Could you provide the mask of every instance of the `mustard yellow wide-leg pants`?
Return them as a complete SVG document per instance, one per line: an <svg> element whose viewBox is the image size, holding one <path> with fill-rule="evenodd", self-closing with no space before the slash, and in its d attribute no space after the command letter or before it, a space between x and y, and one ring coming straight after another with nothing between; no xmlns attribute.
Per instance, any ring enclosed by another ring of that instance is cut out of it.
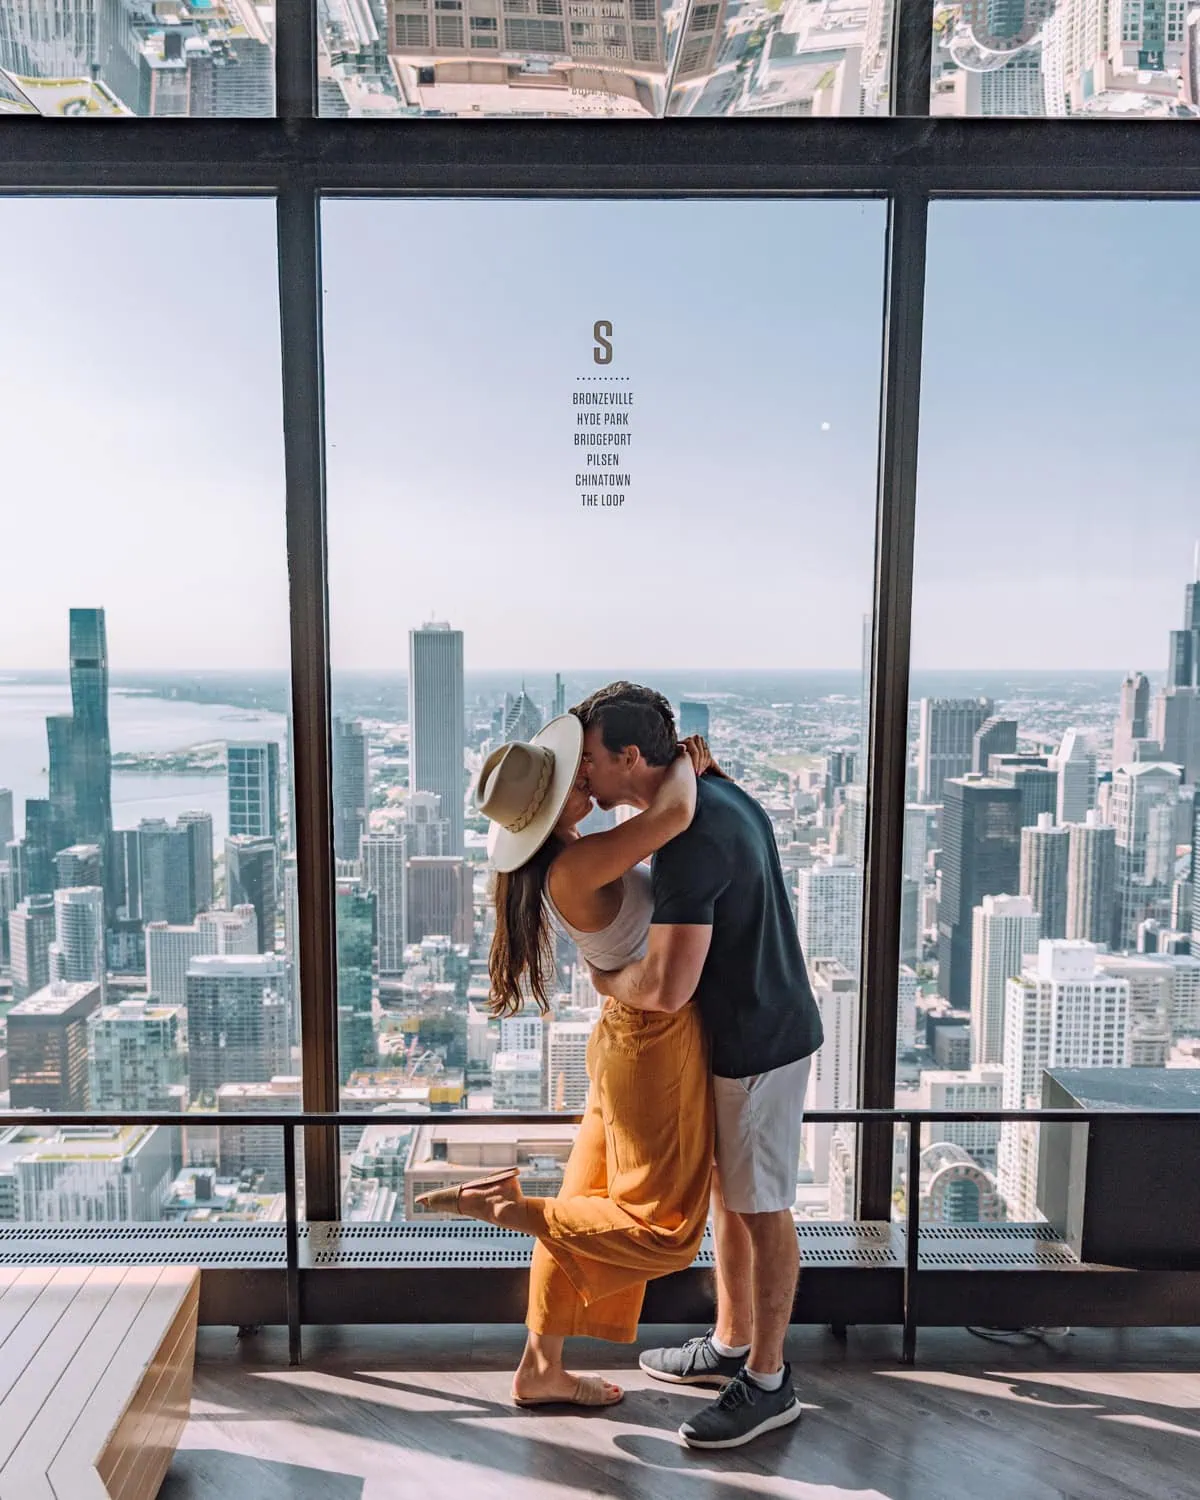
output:
<svg viewBox="0 0 1200 1500"><path fill-rule="evenodd" d="M583 1335L621 1342L634 1341L647 1281L692 1264L707 1220L713 1153L714 1121L708 1051L697 1008L690 1004L674 1015L637 1010L609 1000L588 1044L590 1090L587 1108L556 1199L527 1198L537 1240L532 1261L527 1325L531 1331L551 1335Z"/></svg>

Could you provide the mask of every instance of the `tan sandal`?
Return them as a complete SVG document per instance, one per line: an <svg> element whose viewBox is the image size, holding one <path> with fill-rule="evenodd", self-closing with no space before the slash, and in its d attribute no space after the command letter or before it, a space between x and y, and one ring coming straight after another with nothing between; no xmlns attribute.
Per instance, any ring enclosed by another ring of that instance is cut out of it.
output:
<svg viewBox="0 0 1200 1500"><path fill-rule="evenodd" d="M446 1213L460 1213L460 1194L465 1190L476 1190L498 1185L518 1177L520 1169L513 1167L479 1179L474 1179L455 1186L434 1190L415 1197L415 1203L431 1212Z"/></svg>
<svg viewBox="0 0 1200 1500"><path fill-rule="evenodd" d="M616 1405L623 1399L624 1391L596 1376L579 1376L575 1391L572 1397L523 1398L513 1395L512 1399L515 1406L525 1409L547 1406L574 1406L590 1408L601 1408ZM615 1389L616 1395L609 1394Z"/></svg>

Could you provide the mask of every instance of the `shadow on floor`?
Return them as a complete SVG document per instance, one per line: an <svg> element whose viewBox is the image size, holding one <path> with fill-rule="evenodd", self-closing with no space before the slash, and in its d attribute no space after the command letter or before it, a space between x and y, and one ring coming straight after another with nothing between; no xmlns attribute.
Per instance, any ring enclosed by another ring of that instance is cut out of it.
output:
<svg viewBox="0 0 1200 1500"><path fill-rule="evenodd" d="M365 1483L363 1478L310 1467L212 1449L192 1449L177 1451L156 1500L199 1500L222 1494L242 1500L361 1500Z"/></svg>

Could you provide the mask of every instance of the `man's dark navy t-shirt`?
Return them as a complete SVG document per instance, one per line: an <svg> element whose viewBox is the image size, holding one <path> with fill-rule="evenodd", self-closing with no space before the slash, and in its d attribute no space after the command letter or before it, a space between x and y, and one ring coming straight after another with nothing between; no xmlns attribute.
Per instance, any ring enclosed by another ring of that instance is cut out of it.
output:
<svg viewBox="0 0 1200 1500"><path fill-rule="evenodd" d="M699 781L696 814L690 827L656 854L652 863L655 925L712 925L712 940L693 1002L698 1003L710 1037L713 1073L721 1077L743 1078L780 1067L816 1052L823 1040L821 1017L811 989L799 941L794 913L770 821L761 807L734 782L706 775Z"/></svg>

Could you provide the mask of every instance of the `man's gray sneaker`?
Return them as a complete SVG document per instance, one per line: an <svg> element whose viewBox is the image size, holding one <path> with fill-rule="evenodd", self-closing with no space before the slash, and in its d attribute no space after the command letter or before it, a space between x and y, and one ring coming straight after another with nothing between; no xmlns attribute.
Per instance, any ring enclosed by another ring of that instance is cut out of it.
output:
<svg viewBox="0 0 1200 1500"><path fill-rule="evenodd" d="M745 1355L721 1356L712 1344L713 1330L709 1329L703 1336L689 1339L680 1347L649 1350L640 1355L639 1367L655 1379L668 1383L720 1387L737 1375L745 1363Z"/></svg>
<svg viewBox="0 0 1200 1500"><path fill-rule="evenodd" d="M683 1424L678 1434L688 1447L708 1449L732 1448L748 1443L762 1434L787 1425L799 1419L803 1411L793 1387L790 1366L785 1364L782 1385L778 1390L768 1391L754 1383L743 1369L726 1385L717 1399Z"/></svg>

